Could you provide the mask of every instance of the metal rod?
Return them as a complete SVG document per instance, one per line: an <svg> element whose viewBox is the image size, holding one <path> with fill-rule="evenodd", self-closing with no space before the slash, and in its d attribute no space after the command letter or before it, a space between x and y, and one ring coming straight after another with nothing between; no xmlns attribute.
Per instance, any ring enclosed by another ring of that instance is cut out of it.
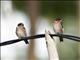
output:
<svg viewBox="0 0 80 60"><path fill-rule="evenodd" d="M41 38L45 37L45 34L41 34L37 35L25 37L22 39L15 39L3 42L0 43L0 46L10 45L11 44L19 42L25 40L34 39ZM63 34L59 35L61 34L57 35L59 34L50 34L50 36L55 36L60 37L60 36L67 39L80 42L80 37L71 35Z"/></svg>

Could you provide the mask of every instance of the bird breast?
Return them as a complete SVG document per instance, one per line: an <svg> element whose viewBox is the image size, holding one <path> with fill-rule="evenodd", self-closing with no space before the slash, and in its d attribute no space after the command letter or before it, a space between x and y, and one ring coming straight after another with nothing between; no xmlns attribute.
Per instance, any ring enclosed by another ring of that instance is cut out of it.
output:
<svg viewBox="0 0 80 60"><path fill-rule="evenodd" d="M26 37L26 31L25 33L23 29L18 29L18 32L17 30L18 37Z"/></svg>
<svg viewBox="0 0 80 60"><path fill-rule="evenodd" d="M61 25L57 24L54 24L54 28L55 32L61 32Z"/></svg>

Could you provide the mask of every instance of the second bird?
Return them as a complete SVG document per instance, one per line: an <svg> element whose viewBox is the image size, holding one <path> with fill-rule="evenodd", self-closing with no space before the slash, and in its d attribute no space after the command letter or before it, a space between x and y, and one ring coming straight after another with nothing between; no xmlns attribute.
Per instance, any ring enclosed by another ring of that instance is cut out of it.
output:
<svg viewBox="0 0 80 60"><path fill-rule="evenodd" d="M53 23L54 32L58 34L62 34L64 29L63 30L62 21L60 18L56 18ZM63 39L64 38L60 37L60 41L63 41Z"/></svg>

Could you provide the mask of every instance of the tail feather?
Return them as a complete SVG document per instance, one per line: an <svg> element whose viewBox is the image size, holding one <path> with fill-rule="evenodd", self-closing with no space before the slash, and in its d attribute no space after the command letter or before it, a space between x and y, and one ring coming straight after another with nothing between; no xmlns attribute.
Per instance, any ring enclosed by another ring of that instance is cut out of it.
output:
<svg viewBox="0 0 80 60"><path fill-rule="evenodd" d="M63 42L63 38L61 34L62 33L57 33L59 36L60 42Z"/></svg>
<svg viewBox="0 0 80 60"><path fill-rule="evenodd" d="M62 37L58 37L60 38L60 42L63 42L63 38Z"/></svg>
<svg viewBox="0 0 80 60"><path fill-rule="evenodd" d="M24 41L26 44L30 44L29 43L27 39L24 39ZM21 37L22 40L24 37Z"/></svg>
<svg viewBox="0 0 80 60"><path fill-rule="evenodd" d="M25 43L28 44L29 44L28 40L24 40Z"/></svg>

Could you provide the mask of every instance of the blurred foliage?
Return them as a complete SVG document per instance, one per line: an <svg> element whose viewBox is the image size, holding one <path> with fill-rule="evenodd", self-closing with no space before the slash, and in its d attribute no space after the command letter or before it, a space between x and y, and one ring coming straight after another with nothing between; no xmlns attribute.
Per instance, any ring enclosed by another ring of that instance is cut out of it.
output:
<svg viewBox="0 0 80 60"><path fill-rule="evenodd" d="M13 3L13 7L19 10L26 11L27 9L26 10L27 5L26 7L26 2L24 0L22 1L17 1L15 0L11 3Z"/></svg>
<svg viewBox="0 0 80 60"><path fill-rule="evenodd" d="M58 1L52 1L42 0L44 1L40 1L40 6L41 8L40 9L41 13L40 11L41 16L48 16L53 17L55 14L56 18L58 16L62 17L66 15L72 15L76 16L76 7L77 9L76 1L75 0L65 1L61 0L61 1L56 0ZM23 0L15 1L17 0L13 0L13 6L16 6L14 7L18 9L19 10L23 10L21 11L27 12L27 4L25 0L21 1ZM74 13L74 11L75 11L75 12Z"/></svg>
<svg viewBox="0 0 80 60"><path fill-rule="evenodd" d="M70 15L75 15L76 12L73 11L76 11L76 7L75 2L69 1L61 1L63 2L58 1L54 1L52 2L40 2L42 3L41 6L42 8L41 9L42 13L41 11L42 15L46 16L45 15L51 16L51 17L55 15L56 16L60 16L61 17L69 14Z"/></svg>

